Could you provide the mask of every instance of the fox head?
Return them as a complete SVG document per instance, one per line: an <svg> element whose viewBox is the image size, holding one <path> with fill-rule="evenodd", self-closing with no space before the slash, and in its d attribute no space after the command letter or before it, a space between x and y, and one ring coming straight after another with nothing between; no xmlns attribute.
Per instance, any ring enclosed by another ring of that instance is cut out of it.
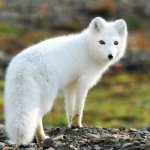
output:
<svg viewBox="0 0 150 150"><path fill-rule="evenodd" d="M104 19L100 17L95 17L90 23L88 28L87 28L89 32L88 31L89 38L88 45L90 52L89 52L91 56L90 57L92 56L92 59L94 56L94 60L101 62L108 61L116 61L120 59L124 54L126 46L127 40L127 27L126 22L122 19L117 20L113 22L108 22L104 20Z"/></svg>

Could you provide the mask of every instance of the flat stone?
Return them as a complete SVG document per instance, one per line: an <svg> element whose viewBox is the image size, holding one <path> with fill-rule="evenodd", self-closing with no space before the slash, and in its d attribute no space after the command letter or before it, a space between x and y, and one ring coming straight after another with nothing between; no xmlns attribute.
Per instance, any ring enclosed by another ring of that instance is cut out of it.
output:
<svg viewBox="0 0 150 150"><path fill-rule="evenodd" d="M87 137L96 138L100 138L100 135L94 134L89 134L88 132Z"/></svg>
<svg viewBox="0 0 150 150"><path fill-rule="evenodd" d="M100 136L103 138L112 138L112 135L108 133L105 133Z"/></svg>

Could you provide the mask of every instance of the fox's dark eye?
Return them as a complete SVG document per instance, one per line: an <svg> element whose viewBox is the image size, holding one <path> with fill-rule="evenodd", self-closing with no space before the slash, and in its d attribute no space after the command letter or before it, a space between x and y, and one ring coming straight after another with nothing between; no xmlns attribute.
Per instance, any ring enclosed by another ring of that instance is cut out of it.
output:
<svg viewBox="0 0 150 150"><path fill-rule="evenodd" d="M118 41L114 41L114 45L118 45L120 43Z"/></svg>
<svg viewBox="0 0 150 150"><path fill-rule="evenodd" d="M106 43L102 40L100 40L99 43L103 45Z"/></svg>

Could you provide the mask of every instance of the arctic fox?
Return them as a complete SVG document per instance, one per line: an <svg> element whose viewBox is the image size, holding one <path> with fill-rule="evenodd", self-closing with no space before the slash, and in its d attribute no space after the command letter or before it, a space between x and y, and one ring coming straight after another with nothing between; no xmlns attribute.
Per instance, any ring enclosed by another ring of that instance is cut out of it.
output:
<svg viewBox="0 0 150 150"><path fill-rule="evenodd" d="M127 29L126 22L121 19L115 21L109 22L100 17L96 17L90 22L89 26L80 33L57 37L46 40L41 42L26 49L20 53L11 61L7 70L5 84L5 124L6 130L11 141L19 145L22 144L26 144L30 143L35 135L39 143L46 138L42 124L42 117L51 110L53 104L56 97L60 91L63 91L65 96L65 101L66 113L68 120L68 126L74 128L82 126L81 122L82 118L85 99L89 89L93 87L101 77L106 70L123 56L126 48L127 38Z"/></svg>

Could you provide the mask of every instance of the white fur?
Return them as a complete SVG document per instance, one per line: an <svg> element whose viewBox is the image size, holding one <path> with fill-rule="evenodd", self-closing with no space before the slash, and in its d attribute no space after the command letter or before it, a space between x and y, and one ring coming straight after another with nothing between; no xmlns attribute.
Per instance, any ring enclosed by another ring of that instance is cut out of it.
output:
<svg viewBox="0 0 150 150"><path fill-rule="evenodd" d="M28 144L33 139L37 126L42 124L38 121L42 118L44 114L50 111L54 101L57 95L60 91L64 91L66 102L66 111L68 119L68 125L71 126L72 117L77 114L79 115L79 127L81 123L85 99L89 89L95 85L107 68L120 59L124 54L126 46L127 34L127 29L125 21L121 20L118 20L114 22L108 22L98 16L97 18L93 19L87 29L86 29L80 33L76 34L58 37L46 40L26 49L16 56L11 62L7 70L5 86L5 123L9 138L15 143L22 144ZM105 45L101 45L98 41L103 40L105 41ZM107 59L109 54L113 56L112 60ZM114 45L114 41L118 41L119 45Z"/></svg>

